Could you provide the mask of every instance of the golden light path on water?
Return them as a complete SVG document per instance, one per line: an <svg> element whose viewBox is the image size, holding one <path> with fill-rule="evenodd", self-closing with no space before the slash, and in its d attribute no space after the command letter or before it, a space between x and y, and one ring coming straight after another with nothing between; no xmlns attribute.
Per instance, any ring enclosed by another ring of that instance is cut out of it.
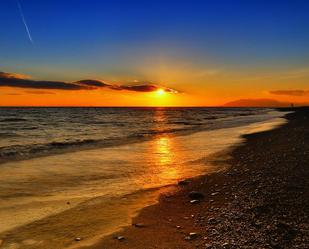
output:
<svg viewBox="0 0 309 249"><path fill-rule="evenodd" d="M175 143L173 139L169 135L163 134L165 135L160 135L154 139L151 143L150 150L149 154L153 156L153 162L157 169L158 169L158 173L156 177L162 180L163 179L179 179L181 176L180 168L175 165L179 164L181 157L179 154L181 151L179 147ZM155 119L162 122L166 120L165 111L159 108L154 112ZM157 93L161 95L165 93L161 88ZM160 127L157 127L157 129L160 133ZM160 94L159 91L161 90L163 91ZM184 155L181 156L184 157Z"/></svg>

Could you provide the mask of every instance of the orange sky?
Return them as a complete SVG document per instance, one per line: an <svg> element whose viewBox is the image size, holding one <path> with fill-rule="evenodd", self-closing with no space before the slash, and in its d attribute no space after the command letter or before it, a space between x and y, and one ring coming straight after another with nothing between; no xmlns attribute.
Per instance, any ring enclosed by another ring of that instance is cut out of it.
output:
<svg viewBox="0 0 309 249"><path fill-rule="evenodd" d="M306 87L309 74L309 69L279 70L275 71L257 70L253 71L247 70L241 72L232 70L220 69L204 69L190 65L173 63L174 64L146 64L140 67L140 72L142 72L142 78L152 79L151 83L128 77L128 76L108 77L113 80L104 81L102 76L95 77L101 82L110 82L108 84L122 87L142 84L149 85L154 84L158 87L177 90L178 93L165 92L164 94L157 94L156 91L147 92L123 90L117 90L109 88L102 88L74 90L52 89L43 89L27 87L16 87L16 85L1 85L1 76L0 79L0 106L220 106L230 102L236 103L236 105L262 105L275 106L288 105L292 103L301 105L309 103L309 93ZM37 84L38 80L48 80L37 77L23 75L24 72L13 72L18 74L13 75L17 80L22 79L30 80L32 84ZM62 81L66 84L80 80L81 76L71 81ZM240 102L234 102L232 101L243 100Z"/></svg>

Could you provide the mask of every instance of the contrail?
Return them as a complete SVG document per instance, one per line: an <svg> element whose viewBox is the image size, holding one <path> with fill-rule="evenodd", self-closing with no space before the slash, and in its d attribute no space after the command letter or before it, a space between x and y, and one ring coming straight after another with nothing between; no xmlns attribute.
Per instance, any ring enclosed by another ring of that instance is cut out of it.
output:
<svg viewBox="0 0 309 249"><path fill-rule="evenodd" d="M23 22L29 38L30 41L33 45L33 41L31 36L30 31L27 25L23 12L22 7L19 1L17 0L17 4L20 12L21 17Z"/></svg>

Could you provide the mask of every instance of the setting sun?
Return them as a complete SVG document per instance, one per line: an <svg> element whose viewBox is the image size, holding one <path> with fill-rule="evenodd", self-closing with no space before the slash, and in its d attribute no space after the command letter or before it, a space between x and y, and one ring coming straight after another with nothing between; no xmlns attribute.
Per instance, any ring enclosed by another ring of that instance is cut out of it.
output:
<svg viewBox="0 0 309 249"><path fill-rule="evenodd" d="M166 93L164 89L158 89L156 92L157 96L161 96L165 94Z"/></svg>

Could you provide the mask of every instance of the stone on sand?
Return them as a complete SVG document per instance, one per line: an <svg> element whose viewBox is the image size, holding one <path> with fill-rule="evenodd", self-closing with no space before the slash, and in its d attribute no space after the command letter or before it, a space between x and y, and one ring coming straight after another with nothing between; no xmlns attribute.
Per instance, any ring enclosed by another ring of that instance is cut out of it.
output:
<svg viewBox="0 0 309 249"><path fill-rule="evenodd" d="M204 194L200 192L196 191L192 191L189 193L189 197L192 199L200 199L204 198Z"/></svg>

